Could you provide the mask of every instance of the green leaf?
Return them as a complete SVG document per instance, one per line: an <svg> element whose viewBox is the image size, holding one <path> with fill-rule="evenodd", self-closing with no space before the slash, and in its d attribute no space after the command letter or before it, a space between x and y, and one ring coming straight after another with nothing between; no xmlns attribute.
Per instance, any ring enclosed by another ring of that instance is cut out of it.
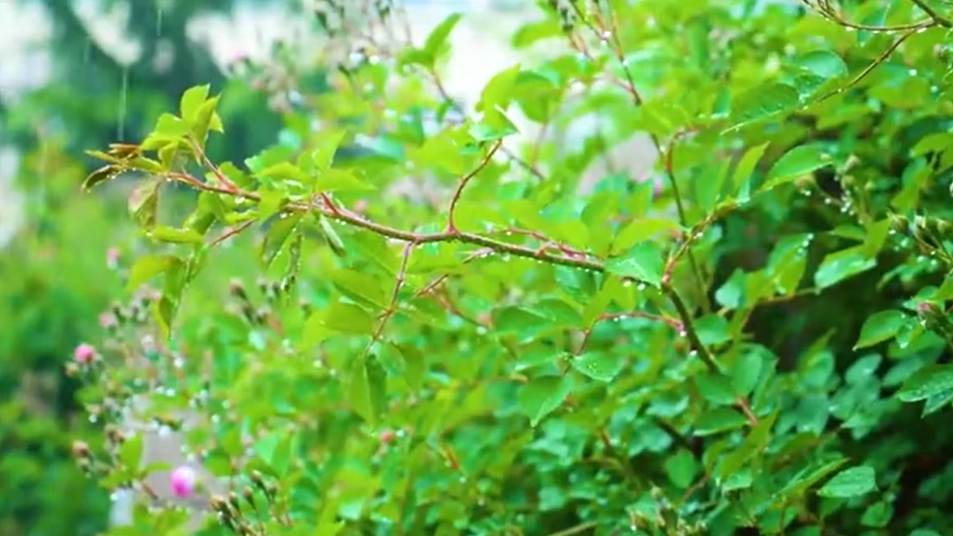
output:
<svg viewBox="0 0 953 536"><path fill-rule="evenodd" d="M895 337L899 330L906 322L906 317L903 312L896 310L884 310L876 313L868 317L863 324L859 338L854 346L854 350L869 347Z"/></svg>
<svg viewBox="0 0 953 536"><path fill-rule="evenodd" d="M757 165L769 144L769 142L767 142L748 149L739 161L733 172L731 182L733 189L733 195L737 197L739 201L747 201L750 196L750 182Z"/></svg>
<svg viewBox="0 0 953 536"><path fill-rule="evenodd" d="M305 213L288 214L284 214L273 221L265 235L262 246L261 258L265 267L270 266L286 244L291 234L300 222Z"/></svg>
<svg viewBox="0 0 953 536"><path fill-rule="evenodd" d="M459 22L462 16L460 13L452 13L437 25L426 38L423 48L429 55L433 59L438 57L455 25Z"/></svg>
<svg viewBox="0 0 953 536"><path fill-rule="evenodd" d="M669 234L675 231L682 231L682 227L675 221L671 219L655 218L648 218L646 219L637 219L629 223L624 227L620 231L613 240L611 250L614 254L631 248L638 243L657 237L659 235Z"/></svg>
<svg viewBox="0 0 953 536"><path fill-rule="evenodd" d="M756 351L747 351L741 355L735 363L731 371L732 382L735 394L744 397L749 395L754 389L763 369L764 359L760 353Z"/></svg>
<svg viewBox="0 0 953 536"><path fill-rule="evenodd" d="M112 165L108 165L99 168L88 175L83 182L81 187L84 191L88 191L99 184L105 182L114 178L122 172L122 168Z"/></svg>
<svg viewBox="0 0 953 536"><path fill-rule="evenodd" d="M310 175L297 166L289 162L280 162L266 167L253 175L260 179L290 179L301 184L309 184L312 179Z"/></svg>
<svg viewBox="0 0 953 536"><path fill-rule="evenodd" d="M826 144L820 143L812 143L793 148L782 156L772 167L768 174L766 182L762 189L768 190L798 178L830 164L831 159L826 149Z"/></svg>
<svg viewBox="0 0 953 536"><path fill-rule="evenodd" d="M374 318L366 311L357 305L335 301L326 308L315 312L308 319L305 324L302 342L303 348L310 348L336 334L357 335L370 335L374 328Z"/></svg>
<svg viewBox="0 0 953 536"><path fill-rule="evenodd" d="M133 190L128 197L127 206L132 215L133 219L140 228L148 229L156 226L159 203L159 190L161 183L161 179L153 179L142 183Z"/></svg>
<svg viewBox="0 0 953 536"><path fill-rule="evenodd" d="M702 414L695 423L695 436L707 436L744 427L747 422L744 416L735 410L728 408L716 408Z"/></svg>
<svg viewBox="0 0 953 536"><path fill-rule="evenodd" d="M126 288L128 292L132 292L148 280L157 275L164 272L177 263L182 264L181 259L171 255L147 255L138 258L130 269Z"/></svg>
<svg viewBox="0 0 953 536"><path fill-rule="evenodd" d="M841 57L834 53L826 50L817 50L802 55L795 59L794 64L800 68L810 72L815 75L824 79L833 79L845 76L849 73L847 65Z"/></svg>
<svg viewBox="0 0 953 536"><path fill-rule="evenodd" d="M731 125L725 132L761 120L769 118L794 109L799 105L800 99L798 91L790 85L773 82L747 90L736 97L732 102Z"/></svg>
<svg viewBox="0 0 953 536"><path fill-rule="evenodd" d="M210 85L206 84L192 87L185 91L180 98L180 115L186 123L193 123L196 119L200 109L208 97L210 89Z"/></svg>
<svg viewBox="0 0 953 536"><path fill-rule="evenodd" d="M699 469L699 465L692 453L685 449L681 449L673 455L668 457L663 464L664 469L670 481L679 489L686 489L691 485Z"/></svg>
<svg viewBox="0 0 953 536"><path fill-rule="evenodd" d="M333 163L335 154L344 138L346 132L342 131L324 133L317 144L317 148L312 151L311 156L311 164L315 170L323 171L331 167Z"/></svg>
<svg viewBox="0 0 953 536"><path fill-rule="evenodd" d="M157 226L145 231L146 236L158 241L171 243L188 244L200 244L204 241L202 235L193 229L185 228L174 228L166 226Z"/></svg>
<svg viewBox="0 0 953 536"><path fill-rule="evenodd" d="M135 434L125 438L119 448L119 459L122 464L133 471L138 471L141 463L143 450L144 449L142 434Z"/></svg>
<svg viewBox="0 0 953 536"><path fill-rule="evenodd" d="M389 301L385 289L381 287L380 279L354 270L343 269L332 272L327 276L336 288L353 300L381 308L388 307Z"/></svg>
<svg viewBox="0 0 953 536"><path fill-rule="evenodd" d="M736 395L730 380L731 379L719 373L707 373L695 377L695 383L697 388L702 397L713 404L720 405L731 405L735 403Z"/></svg>
<svg viewBox="0 0 953 536"><path fill-rule="evenodd" d="M355 368L349 379L349 401L352 409L366 421L370 423L376 423L386 408L386 373L377 358L373 356L369 356L365 359L355 362Z"/></svg>
<svg viewBox="0 0 953 536"><path fill-rule="evenodd" d="M355 174L351 171L336 169L327 169L319 173L314 185L314 191L326 193L346 191L355 192L376 190L373 186L359 180Z"/></svg>
<svg viewBox="0 0 953 536"><path fill-rule="evenodd" d="M559 407L570 392L572 387L570 376L547 376L537 378L520 387L518 398L520 408L529 419L533 427L537 426L542 419Z"/></svg>
<svg viewBox="0 0 953 536"><path fill-rule="evenodd" d="M897 396L902 402L915 402L927 399L953 390L953 365L943 364L934 364L922 368L908 378L903 384Z"/></svg>
<svg viewBox="0 0 953 536"><path fill-rule="evenodd" d="M161 115L158 119L156 125L153 129L153 134L163 138L183 138L189 134L190 130L189 124L185 122L181 119L171 114L166 113Z"/></svg>
<svg viewBox="0 0 953 536"><path fill-rule="evenodd" d="M521 67L519 63L498 73L491 78L484 87L476 107L478 111L483 112L485 116L498 108L503 110L512 98L512 92L520 73Z"/></svg>
<svg viewBox="0 0 953 536"><path fill-rule="evenodd" d="M609 259L605 264L606 272L626 277L631 277L656 287L660 286L664 270L664 261L662 249L653 242L643 242L634 246L622 256Z"/></svg>
<svg viewBox="0 0 953 536"><path fill-rule="evenodd" d="M595 380L603 382L611 382L621 371L624 365L624 361L621 357L608 352L587 352L572 359L571 364L577 371Z"/></svg>
<svg viewBox="0 0 953 536"><path fill-rule="evenodd" d="M820 497L846 499L861 496L877 489L874 469L869 466L858 466L840 472L832 478L817 492Z"/></svg>
<svg viewBox="0 0 953 536"><path fill-rule="evenodd" d="M862 246L839 251L827 255L821 263L814 275L815 285L822 289L832 286L848 278L870 269L876 266L876 260L864 255Z"/></svg>

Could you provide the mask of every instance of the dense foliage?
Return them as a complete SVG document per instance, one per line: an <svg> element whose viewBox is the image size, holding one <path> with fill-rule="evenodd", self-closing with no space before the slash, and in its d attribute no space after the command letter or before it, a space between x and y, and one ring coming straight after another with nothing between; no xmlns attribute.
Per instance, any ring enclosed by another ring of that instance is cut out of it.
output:
<svg viewBox="0 0 953 536"><path fill-rule="evenodd" d="M130 207L151 248L123 269L133 302L115 310L118 326L100 346L79 348L71 372L90 381L81 395L95 418L112 424L105 444L76 444L80 465L111 489L132 488L143 494L132 525L112 531L122 534L186 534L190 512L208 505L207 534L522 534L526 535L613 534L938 534L946 529L953 467L947 460L953 437L943 426L953 395L953 329L946 309L953 292L949 195L952 157L949 21L942 2L926 0L795 4L729 0L549 0L511 39L527 59L488 80L477 103L454 103L439 75L458 16L451 16L415 45L404 42L398 9L385 2L359 2L361 19L351 19L344 5L322 4L316 16L337 43L351 43L359 52L329 57L331 93L313 94L286 75L280 90L294 93L278 144L241 162L216 161L205 153L206 138L230 134L208 86L191 87L142 141L90 152L105 165L87 178L87 188L130 172L140 177ZM656 183L614 172L586 196L576 190L584 169L636 133L646 133L660 153ZM130 414L159 430L180 430L199 468L177 467L159 489L143 483L148 473L172 468L142 464L143 433L124 427ZM161 209L166 192L185 187L201 192L185 220ZM554 140L595 115L604 127L572 147ZM409 200L388 188L409 176L432 181L429 190ZM259 264L259 281L230 281L236 255ZM336 149L354 141L369 151L343 160ZM524 117L526 143L502 146L518 137L516 116Z"/></svg>

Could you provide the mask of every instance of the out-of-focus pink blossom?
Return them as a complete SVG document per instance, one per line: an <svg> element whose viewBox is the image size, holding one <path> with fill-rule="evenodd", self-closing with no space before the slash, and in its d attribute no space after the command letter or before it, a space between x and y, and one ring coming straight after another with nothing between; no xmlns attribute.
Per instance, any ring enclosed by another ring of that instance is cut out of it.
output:
<svg viewBox="0 0 953 536"><path fill-rule="evenodd" d="M170 473L170 485L171 491L174 496L182 498L190 496L193 492L196 480L196 473L191 467L185 466L179 466Z"/></svg>
<svg viewBox="0 0 953 536"><path fill-rule="evenodd" d="M119 260L120 256L120 252L118 248L114 247L110 247L106 253L106 261L107 267L111 269L115 269L118 265Z"/></svg>
<svg viewBox="0 0 953 536"><path fill-rule="evenodd" d="M383 430L379 435L379 441L383 444L388 444L393 441L395 435L393 431L389 430Z"/></svg>
<svg viewBox="0 0 953 536"><path fill-rule="evenodd" d="M99 315L98 321L100 326L105 329L110 329L116 327L118 323L116 316L110 312L104 312Z"/></svg>
<svg viewBox="0 0 953 536"><path fill-rule="evenodd" d="M95 356L96 352L93 346L85 343L80 344L74 349L73 354L74 361L81 364L86 364L92 361Z"/></svg>

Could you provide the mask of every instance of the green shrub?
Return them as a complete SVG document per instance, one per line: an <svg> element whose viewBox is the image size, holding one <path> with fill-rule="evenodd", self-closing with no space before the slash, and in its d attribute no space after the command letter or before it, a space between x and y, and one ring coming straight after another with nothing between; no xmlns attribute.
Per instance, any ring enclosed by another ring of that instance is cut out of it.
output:
<svg viewBox="0 0 953 536"><path fill-rule="evenodd" d="M159 428L182 429L190 452L232 492L211 497L207 534L665 534L939 534L947 526L953 435L942 427L953 393L951 325L946 303L953 295L949 193L951 163L949 18L929 0L808 5L717 1L550 1L512 37L517 49L538 42L557 53L505 69L488 81L476 106L450 102L438 75L457 16L449 18L418 46L335 65L331 92L288 109L281 142L239 165L207 159L202 148L210 131L225 133L208 87L192 87L141 143L93 153L105 166L87 178L87 188L129 171L143 173L135 216L155 248L130 265L126 285L131 291L161 276L161 290L149 300L152 322L128 322L75 372L91 380L82 395L97 418L114 424L135 395ZM637 132L648 133L661 155L656 169L664 188L617 173L604 178L590 196L576 193L580 177L588 165ZM94 448L79 461L107 487L143 489L142 435L115 429L105 450ZM596 113L608 125L572 148L544 138L509 149L517 110L546 133L563 132ZM115 534L183 534L187 513L172 502L150 510L143 501L132 524ZM439 204L405 201L387 188L406 175L431 178L449 191ZM175 183L202 192L181 224L157 215L159 196ZM335 149L358 138L373 152L343 162ZM258 288L227 280L260 259ZM173 495L202 494L181 471L170 484ZM163 343L142 349L142 336L151 329Z"/></svg>

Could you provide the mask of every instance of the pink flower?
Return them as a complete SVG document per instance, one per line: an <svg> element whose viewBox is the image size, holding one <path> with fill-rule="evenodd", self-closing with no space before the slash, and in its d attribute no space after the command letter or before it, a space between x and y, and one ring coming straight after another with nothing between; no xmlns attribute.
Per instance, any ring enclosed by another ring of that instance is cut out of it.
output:
<svg viewBox="0 0 953 536"><path fill-rule="evenodd" d="M108 268L113 269L117 267L120 255L119 249L115 247L110 247L106 253L106 263Z"/></svg>
<svg viewBox="0 0 953 536"><path fill-rule="evenodd" d="M170 473L170 485L172 494L178 497L187 497L191 495L196 481L196 473L191 467L185 466L179 466Z"/></svg>
<svg viewBox="0 0 953 536"><path fill-rule="evenodd" d="M395 435L393 431L389 430L383 430L379 435L379 441L383 444L387 444L393 441Z"/></svg>
<svg viewBox="0 0 953 536"><path fill-rule="evenodd" d="M115 328L118 322L114 314L109 312L105 312L100 314L98 320L100 327L107 329Z"/></svg>
<svg viewBox="0 0 953 536"><path fill-rule="evenodd" d="M92 361L95 356L96 352L93 346L85 343L80 344L74 349L73 354L74 361L81 364L86 364Z"/></svg>

